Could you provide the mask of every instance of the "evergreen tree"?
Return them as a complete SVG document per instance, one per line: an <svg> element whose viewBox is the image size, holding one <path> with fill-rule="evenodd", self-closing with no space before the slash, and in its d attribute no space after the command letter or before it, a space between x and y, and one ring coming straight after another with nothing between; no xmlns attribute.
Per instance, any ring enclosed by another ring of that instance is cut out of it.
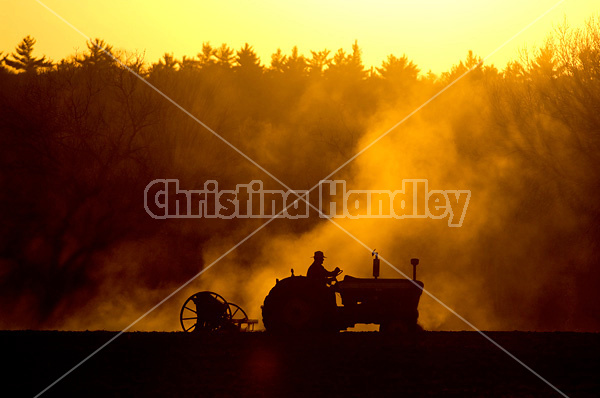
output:
<svg viewBox="0 0 600 398"><path fill-rule="evenodd" d="M260 64L260 60L252 47L247 43L245 43L244 47L237 51L237 58L236 56L237 68L239 70L243 70L252 73L252 72L257 73L262 71L262 67Z"/></svg>
<svg viewBox="0 0 600 398"><path fill-rule="evenodd" d="M214 65L215 63L215 50L211 45L209 42L204 42L202 48L202 52L197 54L197 56L202 67L207 66Z"/></svg>
<svg viewBox="0 0 600 398"><path fill-rule="evenodd" d="M442 73L442 78L444 82L449 83L460 77L468 71L470 71L466 77L471 80L477 80L483 77L483 69L482 67L483 63L481 57L474 55L473 51L469 49L466 60L464 62L461 60L458 65L453 65L450 71Z"/></svg>
<svg viewBox="0 0 600 398"><path fill-rule="evenodd" d="M11 53L12 60L5 56L4 60L5 64L20 72L21 71L32 73L36 73L41 68L50 68L53 64L50 60L46 60L45 56L37 58L32 55L34 46L36 42L36 40L30 36L26 36L16 48L16 53Z"/></svg>
<svg viewBox="0 0 600 398"><path fill-rule="evenodd" d="M3 58L3 52L0 52L0 72L4 73L8 73L8 71L6 67L4 65L6 57L5 55Z"/></svg>
<svg viewBox="0 0 600 398"><path fill-rule="evenodd" d="M192 70L197 69L201 67L201 62L193 57L188 57L184 55L181 61L175 61L175 64L178 64L181 70ZM176 67L174 66L171 68L173 69Z"/></svg>
<svg viewBox="0 0 600 398"><path fill-rule="evenodd" d="M303 75L307 68L307 64L306 60L304 56L298 53L298 49L297 46L293 46L291 55L285 59L284 64L284 71L297 75Z"/></svg>
<svg viewBox="0 0 600 398"><path fill-rule="evenodd" d="M391 54L389 54L387 60L382 62L382 68L376 68L380 75L385 79L393 81L416 81L420 69L411 61L404 55L399 58Z"/></svg>
<svg viewBox="0 0 600 398"><path fill-rule="evenodd" d="M282 52L282 51L279 47L276 52L271 55L271 65L270 69L273 71L279 72L283 72L284 70L284 66L286 62L287 58Z"/></svg>
<svg viewBox="0 0 600 398"><path fill-rule="evenodd" d="M97 38L87 41L86 44L88 50L82 57L77 59L77 63L83 66L96 67L106 67L115 63L113 51L113 47L107 44L104 40Z"/></svg>
<svg viewBox="0 0 600 398"><path fill-rule="evenodd" d="M356 78L360 79L365 78L366 72L362 63L361 51L356 40L352 46L352 54L347 54L341 47L334 55L330 66L328 69L329 72L345 76L349 78Z"/></svg>
<svg viewBox="0 0 600 398"><path fill-rule="evenodd" d="M364 73L364 66L362 63L362 58L361 53L360 46L359 48L358 43L356 39L352 46L352 54L349 59L349 63L352 67L356 69L356 71L360 73Z"/></svg>
<svg viewBox="0 0 600 398"><path fill-rule="evenodd" d="M216 63L220 66L226 68L231 68L235 59L234 50L230 48L227 44L223 43L215 52Z"/></svg>
<svg viewBox="0 0 600 398"><path fill-rule="evenodd" d="M174 57L173 54L165 53L161 59L156 63L151 66L150 72L167 71L175 71L179 63ZM184 58L185 61L185 55Z"/></svg>
<svg viewBox="0 0 600 398"><path fill-rule="evenodd" d="M311 50L312 58L308 62L308 66L310 74L322 75L325 67L329 67L331 63L331 59L329 59L330 50L325 49L317 52Z"/></svg>

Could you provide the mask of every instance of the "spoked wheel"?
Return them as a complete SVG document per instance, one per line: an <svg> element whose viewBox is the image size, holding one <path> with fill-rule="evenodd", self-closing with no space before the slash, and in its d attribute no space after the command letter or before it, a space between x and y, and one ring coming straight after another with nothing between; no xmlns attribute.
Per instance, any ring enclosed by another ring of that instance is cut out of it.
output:
<svg viewBox="0 0 600 398"><path fill-rule="evenodd" d="M184 303L181 309L180 316L181 326L185 332L203 332L217 331L227 325L232 316L230 306L224 298L216 293L208 291L202 291L190 296Z"/></svg>
<svg viewBox="0 0 600 398"><path fill-rule="evenodd" d="M238 305L230 302L229 305L229 309L231 313L231 317L230 321L231 325L235 327L236 330L243 331L247 331L250 325L248 319L248 317L244 310Z"/></svg>

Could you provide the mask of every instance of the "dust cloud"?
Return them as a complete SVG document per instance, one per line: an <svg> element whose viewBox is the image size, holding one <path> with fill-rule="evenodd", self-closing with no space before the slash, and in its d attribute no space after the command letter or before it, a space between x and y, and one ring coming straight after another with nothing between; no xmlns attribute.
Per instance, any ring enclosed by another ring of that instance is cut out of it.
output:
<svg viewBox="0 0 600 398"><path fill-rule="evenodd" d="M408 58L391 56L377 70L365 71L357 44L332 56L274 53L270 66L263 65L248 45L236 52L226 46L213 47L207 42L199 56L177 60L168 54L150 66L134 54L108 49L292 189L309 189L464 72L474 69L451 88L328 179L346 180L348 189L397 191L407 179L427 179L429 190L470 190L471 196L460 228L448 227L448 219L334 219L348 234L312 210L305 220L276 219L207 270L223 254L268 220L264 219L151 219L142 208L144 186L156 178L178 178L183 189L200 189L206 180L217 180L223 190L260 179L267 189L282 189L278 183L154 93L89 42L88 51L51 66L2 66L1 162L2 166L0 273L1 328L12 329L121 330L196 274L206 271L135 326L133 330L178 330L180 305L194 292L209 289L242 306L251 318L261 319L260 306L276 279L306 273L314 250L325 251L327 268L341 267L347 276L370 277L371 251L357 243L353 236L410 276L410 258L422 260L416 272L428 291L483 330L600 330L597 284L600 280L598 248L600 209L598 203L600 71L600 25L594 17L583 29L559 27L542 47L498 70L471 53L440 76L422 73ZM420 324L427 330L461 330L469 327L425 294L420 305ZM403 277L382 263L382 278ZM318 204L317 189L310 194L311 203Z"/></svg>

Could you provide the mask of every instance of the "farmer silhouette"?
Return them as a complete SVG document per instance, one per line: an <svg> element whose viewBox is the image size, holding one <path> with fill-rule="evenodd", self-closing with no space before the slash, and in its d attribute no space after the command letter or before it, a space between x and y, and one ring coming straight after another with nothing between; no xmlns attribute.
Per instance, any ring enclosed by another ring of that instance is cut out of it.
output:
<svg viewBox="0 0 600 398"><path fill-rule="evenodd" d="M323 251L316 251L313 256L314 260L307 272L307 277L312 280L317 281L324 284L330 283L338 275L342 272L337 266L333 271L328 271L323 267L323 263L325 258Z"/></svg>

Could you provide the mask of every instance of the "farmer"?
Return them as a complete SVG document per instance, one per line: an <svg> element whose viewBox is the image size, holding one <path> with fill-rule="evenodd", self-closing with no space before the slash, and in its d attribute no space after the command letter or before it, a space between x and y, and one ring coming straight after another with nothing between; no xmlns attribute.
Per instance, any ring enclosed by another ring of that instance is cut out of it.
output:
<svg viewBox="0 0 600 398"><path fill-rule="evenodd" d="M327 284L334 280L342 271L337 267L332 271L328 271L323 267L323 263L325 258L323 251L316 251L313 256L314 260L307 272L307 277L310 279L321 282Z"/></svg>

